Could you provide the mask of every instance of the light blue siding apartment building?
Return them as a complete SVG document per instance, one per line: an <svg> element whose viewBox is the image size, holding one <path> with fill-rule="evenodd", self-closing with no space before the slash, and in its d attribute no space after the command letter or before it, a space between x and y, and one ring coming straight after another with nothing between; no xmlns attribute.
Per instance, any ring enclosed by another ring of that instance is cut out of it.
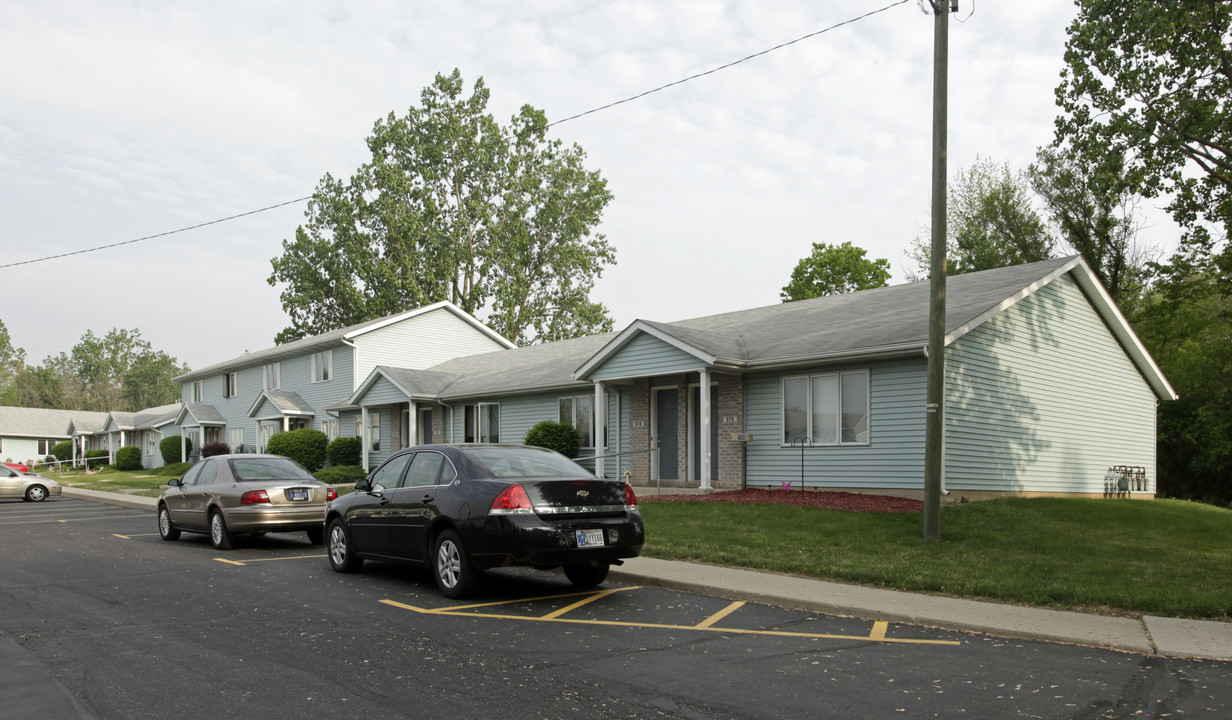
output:
<svg viewBox="0 0 1232 720"><path fill-rule="evenodd" d="M393 361L372 367L337 411L367 428L374 418L405 416L403 435L417 442L520 442L527 429L543 419L573 421L583 438L585 465L604 477L630 477L635 483L725 489L755 486L837 489L921 496L923 485L928 298L926 281L675 322L635 321L621 332L465 356L418 368ZM972 499L1006 494L1103 495L1112 466L1142 467L1147 482L1132 489L1144 497L1155 494L1156 406L1177 396L1086 264L1077 256L949 278L946 323L945 490ZM370 445L369 463L387 457L389 446Z"/></svg>
<svg viewBox="0 0 1232 720"><path fill-rule="evenodd" d="M260 451L272 433L304 426L364 439L364 466L372 468L398 449L428 442L521 442L527 430L542 419L572 422L583 439L583 465L600 476L630 478L635 484L723 489L757 486L848 490L922 496L929 285L926 281L673 322L637 320L619 332L516 348L448 302L249 354L181 377L185 402L177 420L186 437ZM1084 261L1074 257L951 277L947 297L944 483L947 492L972 499L1005 495L1104 495L1110 466L1143 467L1147 481L1133 489L1141 496L1154 496L1156 405L1177 396Z"/></svg>
<svg viewBox="0 0 1232 720"><path fill-rule="evenodd" d="M174 422L181 428L181 438L192 440L192 455L197 454L203 444L225 443L235 452L263 452L273 433L308 427L322 430L331 439L341 436L364 436L369 454L380 458L409 444L408 417L349 408L345 401L377 364L393 362L409 368L427 367L456 356L511 348L513 345L451 304L444 302L250 353L175 378L182 386L183 403Z"/></svg>

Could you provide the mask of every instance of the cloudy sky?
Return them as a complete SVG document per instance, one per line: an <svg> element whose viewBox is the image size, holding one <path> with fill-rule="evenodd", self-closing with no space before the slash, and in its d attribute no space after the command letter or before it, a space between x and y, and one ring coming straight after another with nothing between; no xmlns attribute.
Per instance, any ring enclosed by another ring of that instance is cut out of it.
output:
<svg viewBox="0 0 1232 720"><path fill-rule="evenodd" d="M482 75L491 91L490 109L503 124L526 102L558 120L727 63L890 5L896 0L742 2L705 0L377 2L355 1L243 2L5 0L0 43L0 266L119 243L237 215L310 195L325 173L347 179L366 159L364 142L376 119L408 109L437 73L459 68L469 84ZM552 128L553 136L581 146L615 193L600 228L618 252L593 294L610 308L618 329L638 318L667 321L771 304L813 242L851 242L891 261L897 283L911 266L904 251L928 226L933 21L913 0L703 78ZM136 327L154 346L197 368L269 346L287 322L269 264L304 217L301 203L102 251L0 268L0 318L32 364L71 348L84 332ZM949 174L983 156L1022 169L1051 138L1056 86L1072 5L1066 2L962 2L950 26Z"/></svg>

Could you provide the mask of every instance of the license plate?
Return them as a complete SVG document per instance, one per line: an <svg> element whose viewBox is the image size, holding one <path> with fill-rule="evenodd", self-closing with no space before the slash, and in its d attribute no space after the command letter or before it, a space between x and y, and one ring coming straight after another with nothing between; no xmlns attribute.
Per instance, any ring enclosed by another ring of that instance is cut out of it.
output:
<svg viewBox="0 0 1232 720"><path fill-rule="evenodd" d="M310 491L307 489L289 489L289 500L294 501L308 501L310 497Z"/></svg>
<svg viewBox="0 0 1232 720"><path fill-rule="evenodd" d="M578 548L588 547L605 546L604 533L602 529L589 529L587 530L576 530L577 544Z"/></svg>

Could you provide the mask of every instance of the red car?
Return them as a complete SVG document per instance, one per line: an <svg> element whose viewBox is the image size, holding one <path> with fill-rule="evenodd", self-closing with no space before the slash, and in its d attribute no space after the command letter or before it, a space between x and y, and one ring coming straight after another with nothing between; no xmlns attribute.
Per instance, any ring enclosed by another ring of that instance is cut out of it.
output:
<svg viewBox="0 0 1232 720"><path fill-rule="evenodd" d="M26 473L30 472L28 466L19 463L3 462L5 463L0 463L9 467Z"/></svg>

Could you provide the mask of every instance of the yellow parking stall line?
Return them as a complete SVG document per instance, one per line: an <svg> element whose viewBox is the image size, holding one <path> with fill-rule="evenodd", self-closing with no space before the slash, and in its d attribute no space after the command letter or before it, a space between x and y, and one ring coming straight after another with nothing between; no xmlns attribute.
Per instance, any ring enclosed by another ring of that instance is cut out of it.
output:
<svg viewBox="0 0 1232 720"><path fill-rule="evenodd" d="M512 620L598 626L708 632L728 634L751 635L814 639L835 639L900 644L920 644L954 646L960 645L960 641L879 637L871 635L850 635L728 628L710 626L682 625L635 622L574 619L562 617L541 616L537 617L487 613L458 612L453 608L426 609L388 599L379 601L390 606L424 614L447 615L461 617Z"/></svg>
<svg viewBox="0 0 1232 720"><path fill-rule="evenodd" d="M590 597L581 600L542 617L541 619L548 620L560 617L574 610L597 600L603 598L621 590L619 589L612 589L596 593Z"/></svg>
<svg viewBox="0 0 1232 720"><path fill-rule="evenodd" d="M239 566L243 566L254 563L291 560L308 559L317 559L327 557L327 555L320 555L299 556L283 557L276 557L258 558L240 561L217 557L212 559L224 563Z"/></svg>
<svg viewBox="0 0 1232 720"><path fill-rule="evenodd" d="M451 606L435 609L414 607L409 605L404 607L412 608L417 612L429 614L439 612L456 612L478 608L499 606L558 599L593 595L595 591L576 592L526 598L522 598L459 606ZM608 594L619 591L640 589L640 586L629 586L602 592Z"/></svg>
<svg viewBox="0 0 1232 720"><path fill-rule="evenodd" d="M870 633L870 638L875 639L885 639L888 626L888 621L875 621Z"/></svg>
<svg viewBox="0 0 1232 720"><path fill-rule="evenodd" d="M727 607L721 611L711 616L701 623L696 626L699 630L711 627L718 621L726 617L744 605L746 601L737 601L732 603Z"/></svg>
<svg viewBox="0 0 1232 720"><path fill-rule="evenodd" d="M152 533L123 534L113 533L112 536L123 539L131 539L136 537L140 537L158 535L157 531Z"/></svg>
<svg viewBox="0 0 1232 720"><path fill-rule="evenodd" d="M118 515L116 516L96 516L66 519L55 519L51 518L41 519L27 519L15 521L6 521L0 522L1 526L18 525L79 522L110 519L138 518L141 516L133 515Z"/></svg>

